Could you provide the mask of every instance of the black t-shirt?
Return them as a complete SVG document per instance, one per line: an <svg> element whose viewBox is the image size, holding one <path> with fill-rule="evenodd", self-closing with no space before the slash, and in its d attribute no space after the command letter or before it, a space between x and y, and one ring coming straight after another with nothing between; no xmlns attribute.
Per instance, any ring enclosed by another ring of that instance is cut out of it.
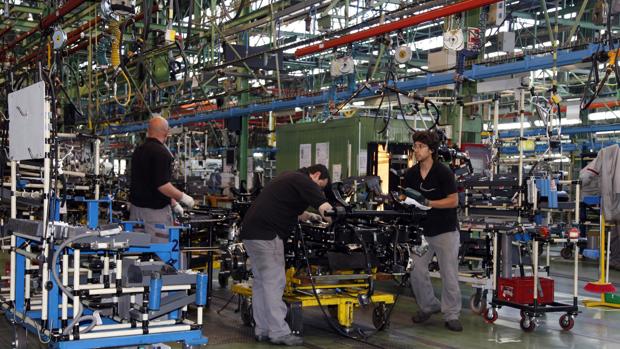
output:
<svg viewBox="0 0 620 349"><path fill-rule="evenodd" d="M420 165L417 164L405 172L404 182L404 186L419 191L427 200L437 200L446 198L449 195L457 192L456 180L452 171L445 165L435 160L425 179L422 179L420 171ZM422 220L421 225L424 230L424 235L429 236L435 236L444 233L458 230L457 212L456 208L443 209L431 208Z"/></svg>
<svg viewBox="0 0 620 349"><path fill-rule="evenodd" d="M171 181L173 157L165 145L154 138L146 138L145 142L137 147L134 151L132 156L131 171L130 196L130 202L134 205L145 208L160 209L170 204L170 199L159 191L157 188Z"/></svg>
<svg viewBox="0 0 620 349"><path fill-rule="evenodd" d="M286 240L297 222L299 217L309 206L317 208L327 201L321 188L307 174L297 171L295 172L284 172L269 182L254 201L245 216L242 225L240 236L243 240L272 240L278 235L282 240Z"/></svg>

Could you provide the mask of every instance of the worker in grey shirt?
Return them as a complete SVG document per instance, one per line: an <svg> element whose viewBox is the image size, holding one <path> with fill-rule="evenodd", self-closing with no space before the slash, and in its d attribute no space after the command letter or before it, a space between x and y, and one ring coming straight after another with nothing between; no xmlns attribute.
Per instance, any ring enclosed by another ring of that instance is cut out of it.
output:
<svg viewBox="0 0 620 349"><path fill-rule="evenodd" d="M322 190L328 185L330 176L326 166L318 164L295 171L282 173L272 180L260 193L244 217L240 235L249 257L253 275L252 294L252 308L255 325L255 339L260 342L267 341L276 344L295 346L303 343L302 338L293 335L285 319L288 310L282 299L286 283L284 249L284 245L299 220L330 220L324 216L324 212L332 209L332 206L328 203ZM304 211L310 206L319 211L320 215Z"/></svg>
<svg viewBox="0 0 620 349"><path fill-rule="evenodd" d="M189 208L194 206L193 198L179 190L171 183L173 156L164 144L169 134L168 122L160 116L155 116L149 120L146 140L135 149L132 155L130 193L130 219L143 221L146 233L151 234L153 242L168 242L168 232L164 229L159 228L158 225L169 226L173 225L172 216L172 211L180 215L184 214L180 203Z"/></svg>
<svg viewBox="0 0 620 349"><path fill-rule="evenodd" d="M600 202L601 208L605 221L609 224L616 224L616 227L608 230L610 246L609 267L615 270L620 270L620 228L618 225L620 222L620 145L614 144L601 149L598 153L596 158L580 171L580 179L582 182L582 188L581 192L582 196L600 196L601 200Z"/></svg>
<svg viewBox="0 0 620 349"><path fill-rule="evenodd" d="M460 244L460 236L457 217L458 196L455 177L452 171L437 159L439 140L436 133L431 131L415 132L413 138L415 157L418 163L405 172L404 185L412 190L417 201L431 208L420 223L425 237L429 245L428 251L421 256L412 254L413 267L411 274L411 284L419 310L412 318L413 323L421 323L427 321L432 314L443 312L446 328L452 331L463 331L459 318L462 305L461 293L458 278L458 256ZM441 302L435 296L429 273L429 265L435 253L439 264L442 285Z"/></svg>

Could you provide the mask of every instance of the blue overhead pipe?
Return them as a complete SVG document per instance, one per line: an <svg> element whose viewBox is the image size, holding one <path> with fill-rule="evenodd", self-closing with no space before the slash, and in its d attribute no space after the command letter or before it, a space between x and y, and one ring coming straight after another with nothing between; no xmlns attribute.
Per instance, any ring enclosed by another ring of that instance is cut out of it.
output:
<svg viewBox="0 0 620 349"><path fill-rule="evenodd" d="M561 135L589 134L597 132L614 131L620 131L620 124L616 123L612 124L601 124L577 126L563 127L562 126ZM546 128L529 128L524 131L524 137L541 136L546 134ZM510 131L504 131L499 133L499 138L513 138L520 137L519 130L512 130ZM552 130L552 135L557 135L558 128Z"/></svg>
<svg viewBox="0 0 620 349"><path fill-rule="evenodd" d="M291 99L274 101L266 103L256 104L219 111L198 114L177 119L170 119L168 124L172 127L192 123L246 116L256 114L269 112L324 104L329 102L330 98L329 91L313 96L301 96ZM477 80L496 77L542 69L547 69L553 67L553 59L551 53L543 56L525 56L519 61L489 66L472 64L472 69L465 71L463 75L466 79ZM405 81L396 82L396 87L401 90L410 91L454 83L454 76L452 72L437 74L430 73L423 77ZM589 44L586 49L573 51L565 50L559 50L556 65L563 66L579 63L596 52L599 46L598 44ZM110 127L101 131L100 135L106 135L146 131L147 123L143 123ZM348 91L342 91L335 94L336 101L347 99L352 93ZM365 90L359 94L359 99L375 95L374 91Z"/></svg>

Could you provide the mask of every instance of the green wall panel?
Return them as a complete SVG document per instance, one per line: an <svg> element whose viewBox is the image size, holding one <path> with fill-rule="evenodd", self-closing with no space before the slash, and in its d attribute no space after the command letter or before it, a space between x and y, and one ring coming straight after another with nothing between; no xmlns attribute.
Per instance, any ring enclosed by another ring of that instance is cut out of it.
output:
<svg viewBox="0 0 620 349"><path fill-rule="evenodd" d="M333 172L333 164L341 164L341 178L347 177L349 173L348 158L348 145L351 144L351 176L358 176L358 161L361 149L363 155L367 150L367 144L372 142L383 143L387 140L391 143L410 143L411 132L402 120L391 120L388 135L376 133L382 128L383 124L379 119L376 123L374 118L361 117L332 120L325 123L302 123L279 126L276 130L276 138L278 151L276 159L278 171L294 170L300 167L300 144L311 144L311 164L316 163L316 144L329 142L329 170Z"/></svg>

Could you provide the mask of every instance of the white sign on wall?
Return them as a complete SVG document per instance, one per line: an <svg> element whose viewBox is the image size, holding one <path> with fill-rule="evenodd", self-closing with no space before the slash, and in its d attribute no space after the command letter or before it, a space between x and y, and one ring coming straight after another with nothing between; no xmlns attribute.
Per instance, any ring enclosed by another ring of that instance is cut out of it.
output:
<svg viewBox="0 0 620 349"><path fill-rule="evenodd" d="M362 176L366 175L367 169L367 151L365 150L360 150L358 157L358 176Z"/></svg>
<svg viewBox="0 0 620 349"><path fill-rule="evenodd" d="M342 168L341 164L336 164L332 165L332 181L335 182L339 181L341 180Z"/></svg>
<svg viewBox="0 0 620 349"><path fill-rule="evenodd" d="M329 142L324 142L326 143L316 143L316 154L315 152L316 160L316 164L322 164L329 168Z"/></svg>
<svg viewBox="0 0 620 349"><path fill-rule="evenodd" d="M308 167L312 165L312 158L311 160L312 152L312 145L310 144L300 144L299 155L299 167Z"/></svg>

